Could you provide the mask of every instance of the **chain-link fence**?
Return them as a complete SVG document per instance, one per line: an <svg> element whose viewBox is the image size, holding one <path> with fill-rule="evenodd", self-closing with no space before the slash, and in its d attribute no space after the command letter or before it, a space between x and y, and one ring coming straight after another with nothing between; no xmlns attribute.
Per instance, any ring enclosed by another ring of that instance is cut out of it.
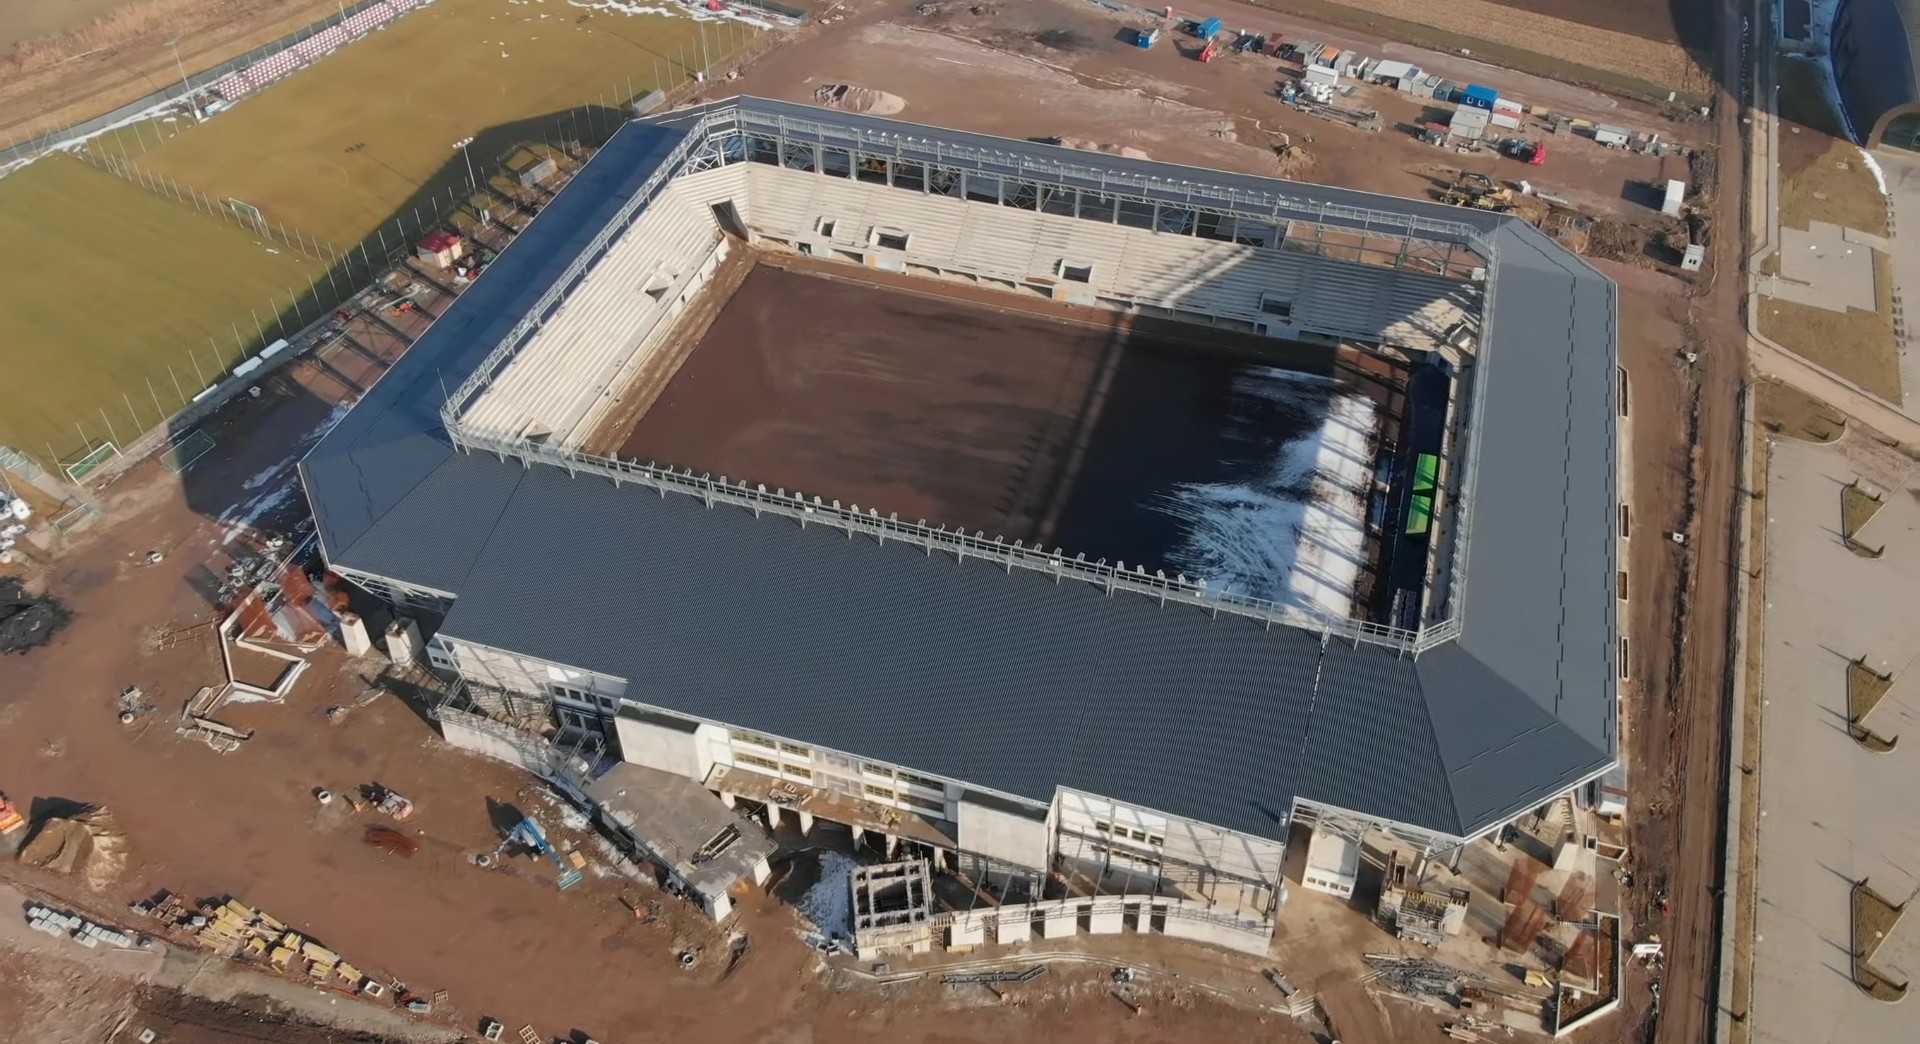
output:
<svg viewBox="0 0 1920 1044"><path fill-rule="evenodd" d="M204 416L260 379L264 372L247 366L254 359L280 365L323 342L331 317L388 273L401 270L409 281L425 277L405 264L422 238L439 230L502 246L528 224L563 182L627 121L637 100L661 93L644 82L623 77L592 103L555 113L524 129L531 133L483 158L479 153L451 165L428 184L459 174L458 182L425 189L358 242L344 247L275 219L273 215L239 201L218 199L139 163L145 144L140 131L96 136L75 152L79 158L175 203L239 227L325 265L307 286L290 286L231 322L225 334L208 335L204 344L184 343L154 368L166 375L147 378L122 391L120 402L102 403L73 421L73 438L19 448L56 474L67 472L77 483L117 475L144 458L173 446ZM683 61L688 75L654 107L666 107L701 91L718 68L734 67L774 41L737 23L708 47L691 45L660 75L674 75ZM805 15L767 3L736 4L799 19ZM555 168L548 178L520 176L547 161ZM374 6L367 3L347 8L348 17ZM315 34L304 30L288 40L301 40ZM317 26L339 24L338 16Z"/></svg>

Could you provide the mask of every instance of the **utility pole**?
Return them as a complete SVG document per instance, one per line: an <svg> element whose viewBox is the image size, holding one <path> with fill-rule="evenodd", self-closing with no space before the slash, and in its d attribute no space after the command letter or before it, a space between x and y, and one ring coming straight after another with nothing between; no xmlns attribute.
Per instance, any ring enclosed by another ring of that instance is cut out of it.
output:
<svg viewBox="0 0 1920 1044"><path fill-rule="evenodd" d="M473 143L474 137L468 136L454 143L452 147L460 150L466 163L467 171L469 175L469 185L470 191L477 190L477 180L472 166L468 147Z"/></svg>

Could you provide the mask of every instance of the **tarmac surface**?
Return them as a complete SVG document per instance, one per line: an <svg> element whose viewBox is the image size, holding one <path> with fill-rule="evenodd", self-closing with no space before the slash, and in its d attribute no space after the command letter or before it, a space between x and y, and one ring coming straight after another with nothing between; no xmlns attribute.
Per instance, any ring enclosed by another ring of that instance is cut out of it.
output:
<svg viewBox="0 0 1920 1044"><path fill-rule="evenodd" d="M1920 585L1920 495L1903 483L1888 490L1887 503L1862 530L1860 542L1885 549L1880 559L1857 556L1840 540L1841 489L1864 471L1881 476L1884 453L1860 460L1877 448L1854 435L1834 446L1774 439L1768 480L1765 614L1761 797L1752 1040L1780 1044L1822 1041L1888 1042L1911 1038L1912 1020L1905 1008L1870 999L1851 980L1850 882L1867 877L1876 891L1900 904L1920 889L1920 812L1900 796L1920 792L1920 763L1903 746L1882 755L1862 748L1846 733L1848 659L1862 656L1874 670L1895 675L1893 686L1864 723L1878 735L1910 741L1920 733L1920 676L1910 671L1920 619L1911 593ZM1872 963L1895 982L1910 982L1920 970L1920 925L1902 921L1885 941ZM1907 477L1912 463L1896 457Z"/></svg>

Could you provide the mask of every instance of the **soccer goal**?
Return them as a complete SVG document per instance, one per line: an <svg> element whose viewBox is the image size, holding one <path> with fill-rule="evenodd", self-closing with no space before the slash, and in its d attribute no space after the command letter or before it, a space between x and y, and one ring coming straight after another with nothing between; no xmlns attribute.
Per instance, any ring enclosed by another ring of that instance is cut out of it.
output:
<svg viewBox="0 0 1920 1044"><path fill-rule="evenodd" d="M201 429L195 429L172 440L160 456L161 466L169 472L176 474L183 472L215 446L216 440Z"/></svg>

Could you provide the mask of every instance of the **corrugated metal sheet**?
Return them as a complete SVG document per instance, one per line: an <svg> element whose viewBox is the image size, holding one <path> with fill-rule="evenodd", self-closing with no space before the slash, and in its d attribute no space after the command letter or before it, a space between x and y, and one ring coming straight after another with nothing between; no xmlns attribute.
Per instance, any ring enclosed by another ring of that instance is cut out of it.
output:
<svg viewBox="0 0 1920 1044"><path fill-rule="evenodd" d="M1458 593L1463 637L1414 661L1371 646L1321 645L1318 636L1122 595L868 541L549 468L453 454L437 421L442 385L460 381L680 139L676 129L640 123L628 126L302 464L329 560L458 595L445 633L629 679L632 698L669 710L879 757L1044 802L1060 784L1272 838L1295 797L1456 835L1476 832L1607 766L1615 752L1615 287L1521 221L1418 202L1084 153L1077 162L1163 180L1171 197L1185 181L1465 221L1496 234L1495 310L1484 322L1475 401L1482 422L1468 573ZM1012 168L1051 147L947 132L783 103L742 100L757 109L995 146Z"/></svg>

